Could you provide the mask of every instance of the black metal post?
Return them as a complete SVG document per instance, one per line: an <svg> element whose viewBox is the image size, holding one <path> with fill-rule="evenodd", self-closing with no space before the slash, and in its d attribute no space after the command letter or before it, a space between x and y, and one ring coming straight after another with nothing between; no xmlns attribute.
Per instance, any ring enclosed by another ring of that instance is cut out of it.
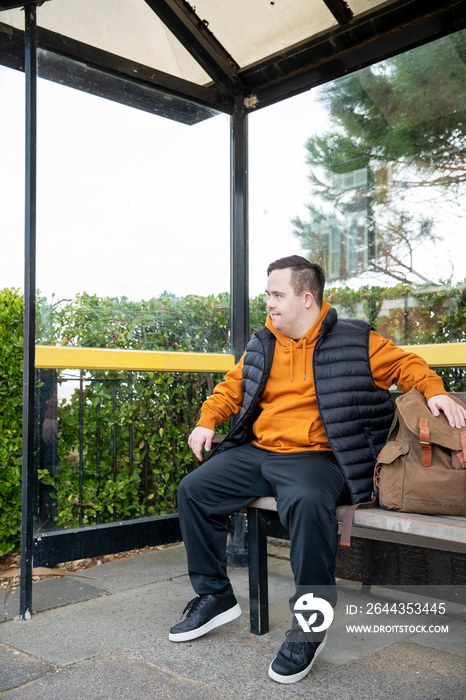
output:
<svg viewBox="0 0 466 700"><path fill-rule="evenodd" d="M235 97L235 109L231 119L230 161L231 171L231 217L230 240L230 316L231 348L237 362L243 353L249 337L249 303L248 234L248 124L243 95ZM238 513L233 516L233 530L227 550L227 559L229 564L235 566L247 566L247 553L246 536L247 526L245 514Z"/></svg>
<svg viewBox="0 0 466 700"><path fill-rule="evenodd" d="M147 403L145 412L143 428L144 452L144 484L145 506L145 516L148 516L148 500L149 490L148 486L149 468L149 448L147 440L148 429L147 426ZM145 393L147 397L147 389L149 385L149 381L147 377L144 381L146 389Z"/></svg>
<svg viewBox="0 0 466 700"><path fill-rule="evenodd" d="M117 399L117 376L115 370L113 373L113 383L112 400L113 420L112 433L113 437L112 441L113 451L113 481L116 482L117 480L117 461L118 457L117 442L117 425L116 421Z"/></svg>
<svg viewBox="0 0 466 700"><path fill-rule="evenodd" d="M248 206L248 125L243 96L238 96L235 102L235 110L231 120L231 149L230 153L231 173L231 218L230 241L230 305L231 347L237 361L244 351L249 337L249 305Z"/></svg>
<svg viewBox="0 0 466 700"><path fill-rule="evenodd" d="M83 501L83 479L84 457L84 371L80 370L79 393L79 454L78 458L79 478L79 490L78 494L79 506L79 514L78 519L79 527L82 527L83 523L83 514L84 510Z"/></svg>
<svg viewBox="0 0 466 700"><path fill-rule="evenodd" d="M97 497L100 493L101 477L101 464L100 460L101 454L100 455L101 441L101 424L100 420L101 402L101 395L99 395L99 399L98 403L96 407L96 468L97 490ZM97 371L97 382L100 384L99 389L104 385L100 381L100 373L101 372ZM97 510L96 515L96 523L99 524L100 522L100 510Z"/></svg>
<svg viewBox="0 0 466 700"><path fill-rule="evenodd" d="M25 120L26 125L25 192L25 254L23 348L23 407L22 428L23 432L22 463L22 508L21 543L20 620L27 620L31 618L32 606L33 532L34 451L35 389L35 313L36 279L36 193L37 119L37 31L35 6L24 7L25 14L25 67L26 103Z"/></svg>
<svg viewBox="0 0 466 700"><path fill-rule="evenodd" d="M131 477L133 474L133 417L132 413L133 405L133 374L131 371L129 374L129 389L130 393L129 396L129 400L131 412L131 416L128 428L129 430L129 476Z"/></svg>

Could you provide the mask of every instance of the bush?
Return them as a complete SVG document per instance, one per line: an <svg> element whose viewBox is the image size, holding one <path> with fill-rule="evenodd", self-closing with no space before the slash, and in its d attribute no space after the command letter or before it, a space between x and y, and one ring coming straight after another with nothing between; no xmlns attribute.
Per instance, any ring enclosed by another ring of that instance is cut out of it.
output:
<svg viewBox="0 0 466 700"><path fill-rule="evenodd" d="M0 293L0 484L0 557L18 548L21 528L21 476L22 454L22 358L23 336L23 299L16 289L2 289Z"/></svg>

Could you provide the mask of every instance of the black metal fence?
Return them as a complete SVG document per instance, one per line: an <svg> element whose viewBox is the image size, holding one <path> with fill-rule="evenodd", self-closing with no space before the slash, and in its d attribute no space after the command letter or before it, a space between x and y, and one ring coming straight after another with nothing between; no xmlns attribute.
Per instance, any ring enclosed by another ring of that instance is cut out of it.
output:
<svg viewBox="0 0 466 700"><path fill-rule="evenodd" d="M126 532L108 526L143 520L151 534L146 538L148 545L159 539L153 530L158 519L168 543L173 534L165 532L167 519L177 518L177 488L182 477L199 464L187 446L187 436L196 423L200 407L218 379L217 375L205 374L145 372L86 371L59 373L55 370L37 370L36 425L36 476L34 519L35 545L34 561L50 564L75 558L76 538L72 541L69 535L92 528L96 542L99 534L112 532L111 541L98 547L99 553L122 551L131 546ZM56 546L61 539L67 546Z"/></svg>

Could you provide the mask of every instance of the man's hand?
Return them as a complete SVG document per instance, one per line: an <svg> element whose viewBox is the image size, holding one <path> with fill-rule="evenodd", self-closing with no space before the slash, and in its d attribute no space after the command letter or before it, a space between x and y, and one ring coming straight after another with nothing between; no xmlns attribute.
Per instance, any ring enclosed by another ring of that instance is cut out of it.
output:
<svg viewBox="0 0 466 700"><path fill-rule="evenodd" d="M190 435L188 439L188 445L198 459L202 462L202 447L204 446L205 451L210 451L214 434L214 430L208 429L201 426L197 426Z"/></svg>
<svg viewBox="0 0 466 700"><path fill-rule="evenodd" d="M458 404L448 395L440 394L442 395L436 395L427 400L427 404L434 417L439 416L441 410L443 411L451 427L460 429L466 426L466 410L462 406Z"/></svg>

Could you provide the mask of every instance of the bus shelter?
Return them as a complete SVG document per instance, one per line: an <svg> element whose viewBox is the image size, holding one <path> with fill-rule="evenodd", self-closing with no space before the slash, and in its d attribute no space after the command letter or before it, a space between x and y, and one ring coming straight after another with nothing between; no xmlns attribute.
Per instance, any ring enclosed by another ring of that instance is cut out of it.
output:
<svg viewBox="0 0 466 700"><path fill-rule="evenodd" d="M194 6L183 0L61 0L30 1L0 0L0 64L25 73L26 87L25 287L23 414L23 462L21 619L29 618L32 604L32 564L70 559L179 540L177 514L52 532L38 532L34 524L36 389L36 368L115 370L225 372L242 353L249 335L248 218L248 119L251 114L336 79L464 29L466 18L466 2L449 0L439 3L432 0L311 0L297 3L292 0L222 3L200 0ZM129 353L36 345L36 233L37 177L37 78L43 78L183 124L197 124L220 112L230 118L230 353ZM442 365L434 348L431 365ZM365 251L376 245L368 236ZM465 362L451 359L451 364Z"/></svg>

